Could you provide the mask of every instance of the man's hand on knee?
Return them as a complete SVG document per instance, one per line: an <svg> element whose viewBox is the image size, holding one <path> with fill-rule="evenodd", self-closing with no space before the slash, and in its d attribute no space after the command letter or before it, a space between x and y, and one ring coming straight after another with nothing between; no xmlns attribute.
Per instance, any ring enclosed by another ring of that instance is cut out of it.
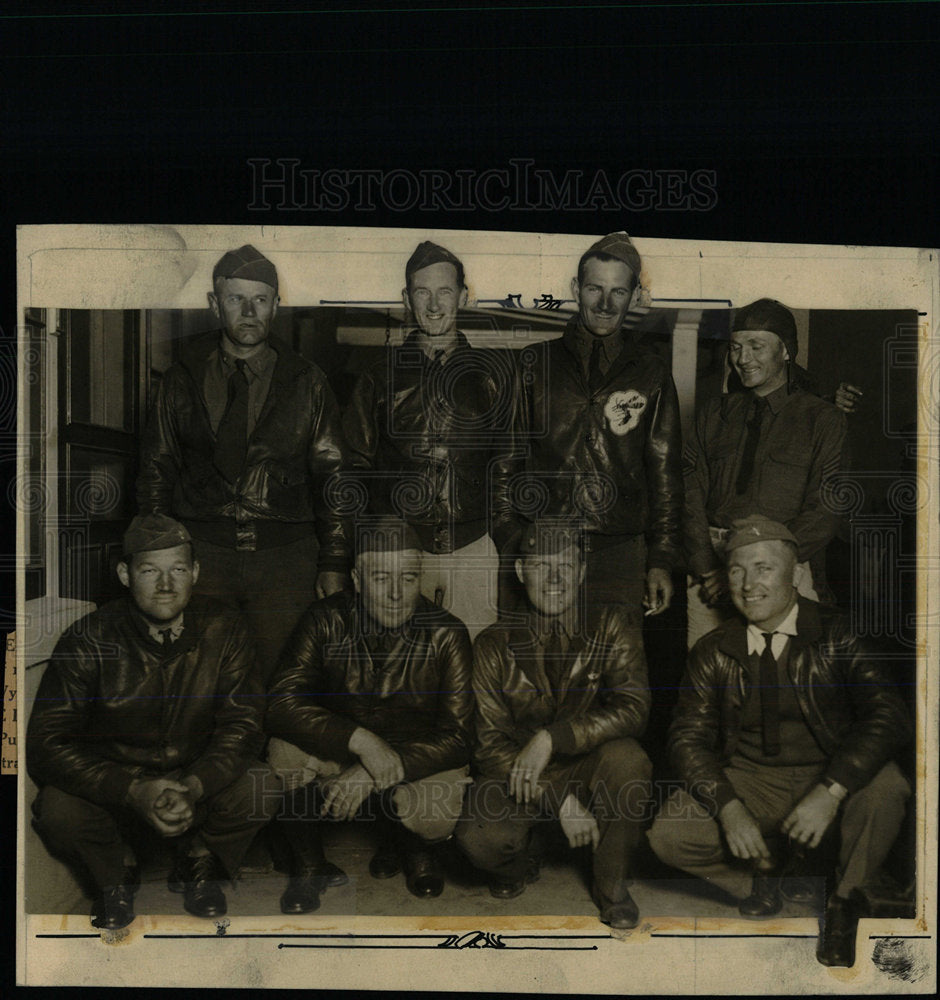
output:
<svg viewBox="0 0 940 1000"><path fill-rule="evenodd" d="M762 836L759 825L751 813L740 799L733 799L724 805L719 813L719 820L725 835L729 848L734 856L742 860L771 861L771 854Z"/></svg>
<svg viewBox="0 0 940 1000"><path fill-rule="evenodd" d="M539 729L515 758L510 771L508 788L510 796L520 803L536 802L540 796L539 779L551 756L553 745L550 733L544 729Z"/></svg>
<svg viewBox="0 0 940 1000"><path fill-rule="evenodd" d="M192 824L193 814L190 790L186 784L166 778L135 779L128 789L126 801L143 819L163 836L176 836L186 831Z"/></svg>
<svg viewBox="0 0 940 1000"><path fill-rule="evenodd" d="M348 747L350 751L360 758L361 764L370 775L376 789L380 791L398 784L404 780L404 769L400 755L381 737L360 726L353 733L349 740Z"/></svg>
<svg viewBox="0 0 940 1000"><path fill-rule="evenodd" d="M783 832L799 843L812 848L817 847L839 809L839 799L832 794L822 784L817 784L794 808L781 824Z"/></svg>
<svg viewBox="0 0 940 1000"><path fill-rule="evenodd" d="M338 820L348 820L354 817L361 804L376 787L369 773L362 765L357 763L346 769L339 775L323 783L322 787L324 802L321 811L321 816L329 815Z"/></svg>
<svg viewBox="0 0 940 1000"><path fill-rule="evenodd" d="M569 794L562 803L559 812L560 822L569 844L573 848L591 845L592 849L597 849L599 841L599 829L595 818L588 808L582 804L575 795Z"/></svg>

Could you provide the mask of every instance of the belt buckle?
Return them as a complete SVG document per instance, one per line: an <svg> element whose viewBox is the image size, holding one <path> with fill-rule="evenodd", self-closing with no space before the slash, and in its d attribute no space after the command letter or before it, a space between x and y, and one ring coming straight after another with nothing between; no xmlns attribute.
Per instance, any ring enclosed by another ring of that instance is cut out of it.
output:
<svg viewBox="0 0 940 1000"><path fill-rule="evenodd" d="M236 522L236 545L235 547L237 551L255 551L257 547L257 533L253 522Z"/></svg>

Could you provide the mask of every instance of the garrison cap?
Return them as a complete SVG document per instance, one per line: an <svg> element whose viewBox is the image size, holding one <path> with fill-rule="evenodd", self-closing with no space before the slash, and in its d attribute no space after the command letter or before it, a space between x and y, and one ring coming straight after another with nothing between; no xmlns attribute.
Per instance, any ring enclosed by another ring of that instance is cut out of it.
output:
<svg viewBox="0 0 940 1000"><path fill-rule="evenodd" d="M451 252L445 248L430 241L421 242L407 261L405 270L406 282L410 279L411 275L417 271L434 264L443 262L452 264L456 269L459 277L463 275L463 266L461 261Z"/></svg>
<svg viewBox="0 0 940 1000"><path fill-rule="evenodd" d="M736 311L732 326L732 331L767 331L776 334L784 344L787 349L790 359L795 361L798 350L798 340L796 322L790 310L777 300L762 298L742 307Z"/></svg>
<svg viewBox="0 0 940 1000"><path fill-rule="evenodd" d="M219 278L236 278L263 282L278 290L278 277L274 265L255 248L247 243L239 248L228 252L216 263L213 272L213 286Z"/></svg>
<svg viewBox="0 0 940 1000"><path fill-rule="evenodd" d="M156 513L136 516L131 522L123 538L123 556L128 557L136 553L171 548L187 543L191 543L191 535L185 526L167 515Z"/></svg>
<svg viewBox="0 0 940 1000"><path fill-rule="evenodd" d="M641 270L641 259L628 234L624 231L619 231L605 236L592 245L582 256L581 262L598 253L607 254L625 263L638 278Z"/></svg>
<svg viewBox="0 0 940 1000"><path fill-rule="evenodd" d="M408 550L423 550L416 531L406 521L393 516L383 516L357 530L357 554L369 552L392 552Z"/></svg>
<svg viewBox="0 0 940 1000"><path fill-rule="evenodd" d="M797 540L790 530L783 524L760 515L755 514L732 521L732 528L724 543L724 549L725 553L752 543L776 540L786 541L798 546Z"/></svg>
<svg viewBox="0 0 940 1000"><path fill-rule="evenodd" d="M551 519L542 519L528 524L523 530L520 542L520 555L523 557L535 555L555 555L570 546L576 546L579 550L583 548L583 533L580 527L569 520L562 522Z"/></svg>

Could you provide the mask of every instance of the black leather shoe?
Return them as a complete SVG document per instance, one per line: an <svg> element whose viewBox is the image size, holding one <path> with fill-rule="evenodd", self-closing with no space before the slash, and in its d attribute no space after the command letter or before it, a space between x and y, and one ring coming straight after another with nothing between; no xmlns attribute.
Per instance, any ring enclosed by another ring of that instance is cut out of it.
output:
<svg viewBox="0 0 940 1000"><path fill-rule="evenodd" d="M527 880L520 880L515 882L505 881L494 879L489 884L489 891L491 896L497 899L503 900L507 900L515 898L521 895L526 889Z"/></svg>
<svg viewBox="0 0 940 1000"><path fill-rule="evenodd" d="M817 901L818 895L815 880L807 876L782 877L780 888L780 892L783 898L791 902L803 904L812 904Z"/></svg>
<svg viewBox="0 0 940 1000"><path fill-rule="evenodd" d="M489 884L490 895L497 899L506 900L516 898L524 892L527 885L538 881L540 877L540 858L534 854L530 853L527 858L526 872L524 879L515 882L497 879L493 879Z"/></svg>
<svg viewBox="0 0 940 1000"><path fill-rule="evenodd" d="M280 898L280 907L282 914L297 915L313 912L319 908L322 879L315 871L309 870L301 874L291 877L287 888Z"/></svg>
<svg viewBox="0 0 940 1000"><path fill-rule="evenodd" d="M195 916L206 918L212 918L224 915L227 911L226 899L220 883L224 877L217 859L211 853L194 857L181 858L174 872L181 877L183 888L183 905L185 910Z"/></svg>
<svg viewBox="0 0 940 1000"><path fill-rule="evenodd" d="M599 918L601 922L607 924L615 929L631 929L637 926L639 918L639 911L636 903L628 892L625 898L615 903L606 903L600 910Z"/></svg>
<svg viewBox="0 0 940 1000"><path fill-rule="evenodd" d="M430 850L411 850L405 857L406 884L409 891L413 895L420 898L432 898L441 895L444 887L444 878L439 864L434 854Z"/></svg>
<svg viewBox="0 0 940 1000"><path fill-rule="evenodd" d="M94 927L105 930L118 930L127 926L135 919L134 906L134 896L140 884L139 869L135 866L125 867L120 884L103 888L93 904L91 922Z"/></svg>
<svg viewBox="0 0 940 1000"><path fill-rule="evenodd" d="M836 896L830 897L823 919L816 953L819 963L829 967L851 967L855 964L858 921L862 913L857 899L854 895L848 899Z"/></svg>
<svg viewBox="0 0 940 1000"><path fill-rule="evenodd" d="M348 875L336 865L328 861L324 860L316 865L313 870L313 874L320 880L321 890L330 887L338 887L346 884L350 881Z"/></svg>
<svg viewBox="0 0 940 1000"><path fill-rule="evenodd" d="M372 877L379 879L385 879L393 877L401 872L401 864L397 851L392 843L386 842L381 844L369 864L369 870Z"/></svg>
<svg viewBox="0 0 940 1000"><path fill-rule="evenodd" d="M766 917L773 916L782 909L782 901L780 893L780 876L754 874L751 894L739 903L738 909L740 914L747 917Z"/></svg>

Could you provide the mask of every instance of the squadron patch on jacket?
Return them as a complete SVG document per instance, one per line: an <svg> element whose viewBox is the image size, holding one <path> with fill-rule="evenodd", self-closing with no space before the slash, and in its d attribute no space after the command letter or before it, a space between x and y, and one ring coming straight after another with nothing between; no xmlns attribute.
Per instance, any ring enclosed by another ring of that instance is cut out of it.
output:
<svg viewBox="0 0 940 1000"><path fill-rule="evenodd" d="M636 390L624 390L611 393L604 407L604 414L613 433L618 436L622 436L626 434L638 425L640 418L647 405L648 399L645 395Z"/></svg>

